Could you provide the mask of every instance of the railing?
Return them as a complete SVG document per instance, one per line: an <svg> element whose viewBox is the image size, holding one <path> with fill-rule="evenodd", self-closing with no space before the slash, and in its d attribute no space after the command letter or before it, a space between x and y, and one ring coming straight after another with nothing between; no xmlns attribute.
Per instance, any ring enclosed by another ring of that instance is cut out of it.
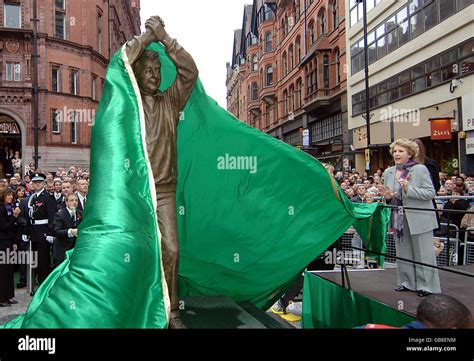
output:
<svg viewBox="0 0 474 361"><path fill-rule="evenodd" d="M474 232L474 226L466 229L461 229L456 225L451 222L451 214L459 213L466 214L474 214L474 212L467 210L414 208L410 207L404 207L404 209L421 211L436 212L442 212L447 215L447 222L440 223L440 229L446 229L446 235L433 236L433 240L437 239L444 245L443 250L436 256L438 266L443 267L449 267L461 265L469 265L474 264L474 237L469 241L469 231ZM355 229L351 227L345 232L341 238L341 245L343 249L344 260L343 264L348 267L359 268L368 268L372 266L370 259L365 257L365 251L360 238ZM388 267L394 267L397 259L395 244L395 236L393 232L387 232L386 245L385 261ZM436 197L435 200L463 199L474 200L474 196L447 196L443 197ZM388 205L384 206L393 210L398 208L396 206ZM374 197L373 200L377 201L384 200L381 197Z"/></svg>

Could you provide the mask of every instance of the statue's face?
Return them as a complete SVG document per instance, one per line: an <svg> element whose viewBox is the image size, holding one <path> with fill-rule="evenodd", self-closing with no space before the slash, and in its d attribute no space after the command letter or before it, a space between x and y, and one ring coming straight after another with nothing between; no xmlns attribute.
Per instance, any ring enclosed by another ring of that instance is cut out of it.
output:
<svg viewBox="0 0 474 361"><path fill-rule="evenodd" d="M150 94L154 94L156 93L161 81L161 75L160 71L161 65L159 60L153 60L148 58L143 61L137 74L137 79L140 89L146 93Z"/></svg>

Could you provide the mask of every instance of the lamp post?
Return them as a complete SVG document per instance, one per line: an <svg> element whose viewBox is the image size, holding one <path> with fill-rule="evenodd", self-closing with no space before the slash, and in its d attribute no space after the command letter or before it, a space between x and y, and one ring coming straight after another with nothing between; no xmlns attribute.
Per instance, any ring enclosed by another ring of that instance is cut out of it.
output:
<svg viewBox="0 0 474 361"><path fill-rule="evenodd" d="M33 0L33 70L33 99L34 105L33 109L34 131L34 155L35 171L39 166L39 118L39 108L38 85L38 47L37 42L38 38L37 29L37 24L38 20L37 13L37 1Z"/></svg>
<svg viewBox="0 0 474 361"><path fill-rule="evenodd" d="M365 106L366 110L364 118L366 123L367 146L366 151L366 160L367 164L366 166L366 170L369 176L371 173L370 148L371 141L370 143L371 136L370 138L370 110L369 87L369 71L368 52L367 29L367 13L366 0L357 0L357 3L363 3L363 21L364 43L364 55L365 87Z"/></svg>

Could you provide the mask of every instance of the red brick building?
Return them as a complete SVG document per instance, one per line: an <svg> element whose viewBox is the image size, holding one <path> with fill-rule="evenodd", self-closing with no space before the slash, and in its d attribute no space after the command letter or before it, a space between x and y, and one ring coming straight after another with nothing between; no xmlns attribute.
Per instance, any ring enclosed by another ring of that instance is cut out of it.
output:
<svg viewBox="0 0 474 361"><path fill-rule="evenodd" d="M330 162L341 168L352 161L348 138L347 121L345 24L344 17L345 5L343 0L254 0L253 5L245 6L242 30L235 32L233 59L227 70L228 110L241 120L288 143L302 148L322 161ZM303 143L303 133L307 136Z"/></svg>
<svg viewBox="0 0 474 361"><path fill-rule="evenodd" d="M102 90L110 57L127 39L140 32L140 0L91 0L83 1L61 0L37 0L38 32L39 140L39 168L52 170L60 166L78 165L89 168L91 129ZM21 151L24 166L33 161L34 147L33 92L33 1L17 0L0 1L0 147Z"/></svg>

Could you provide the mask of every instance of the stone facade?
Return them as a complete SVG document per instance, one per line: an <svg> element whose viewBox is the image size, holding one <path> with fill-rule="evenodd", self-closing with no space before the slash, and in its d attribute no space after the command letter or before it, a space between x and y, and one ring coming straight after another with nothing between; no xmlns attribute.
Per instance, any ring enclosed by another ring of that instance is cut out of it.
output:
<svg viewBox="0 0 474 361"><path fill-rule="evenodd" d="M331 0L322 1L286 0L274 1L254 0L253 5L245 6L240 43L234 38L234 51L232 64L228 64L228 109L241 120L290 144L300 147L317 158L334 164L342 168L344 163L350 164L352 155L349 149L347 124L346 77L345 67L346 62L344 2ZM303 134L309 131L309 142L303 145Z"/></svg>
<svg viewBox="0 0 474 361"><path fill-rule="evenodd" d="M105 79L109 59L127 39L140 32L139 1L121 0L84 0L80 1L64 0L37 0L38 30L38 82L39 104L39 167L43 170L52 170L60 166L78 165L89 168L91 130ZM33 162L34 148L33 92L33 19L32 1L0 1L0 121L17 123L20 134L0 133L0 145L21 151L24 165Z"/></svg>

